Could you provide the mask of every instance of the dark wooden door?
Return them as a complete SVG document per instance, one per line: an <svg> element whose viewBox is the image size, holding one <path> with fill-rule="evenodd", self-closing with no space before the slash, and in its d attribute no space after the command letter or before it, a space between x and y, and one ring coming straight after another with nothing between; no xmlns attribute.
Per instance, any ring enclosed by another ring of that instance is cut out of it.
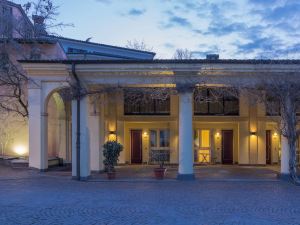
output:
<svg viewBox="0 0 300 225"><path fill-rule="evenodd" d="M272 143L271 134L271 130L267 130L266 133L266 164L271 164L271 155Z"/></svg>
<svg viewBox="0 0 300 225"><path fill-rule="evenodd" d="M222 130L222 163L225 164L233 164L233 131L231 130Z"/></svg>
<svg viewBox="0 0 300 225"><path fill-rule="evenodd" d="M142 130L131 130L131 163L138 164L142 163Z"/></svg>

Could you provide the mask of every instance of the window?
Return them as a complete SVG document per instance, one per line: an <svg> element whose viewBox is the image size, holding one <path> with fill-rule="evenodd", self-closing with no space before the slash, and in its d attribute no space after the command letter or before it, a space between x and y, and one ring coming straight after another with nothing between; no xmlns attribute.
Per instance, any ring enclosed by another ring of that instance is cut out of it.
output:
<svg viewBox="0 0 300 225"><path fill-rule="evenodd" d="M157 147L157 131L155 130L151 130L150 133L150 147Z"/></svg>
<svg viewBox="0 0 300 225"><path fill-rule="evenodd" d="M194 96L194 114L197 115L239 115L239 100L237 97L233 96L229 93L226 93L226 90L222 89L224 90L219 91L216 89L203 89L197 91Z"/></svg>
<svg viewBox="0 0 300 225"><path fill-rule="evenodd" d="M150 130L150 147L153 148L168 148L170 145L170 137L169 130L165 129L160 129L162 130Z"/></svg>
<svg viewBox="0 0 300 225"><path fill-rule="evenodd" d="M281 115L281 111L280 100L276 99L275 97L267 96L266 99L266 105L265 103L266 111L266 116L279 116ZM295 103L296 111L296 115L299 116L300 116L300 100L298 99L297 98Z"/></svg>
<svg viewBox="0 0 300 225"><path fill-rule="evenodd" d="M160 130L160 147L169 147L170 143L169 142L170 137L169 136L169 130Z"/></svg>
<svg viewBox="0 0 300 225"><path fill-rule="evenodd" d="M280 112L281 110L280 111L280 107L281 109L279 100L276 99L270 96L267 96L266 99L266 115L269 116L280 116Z"/></svg>
<svg viewBox="0 0 300 225"><path fill-rule="evenodd" d="M160 155L161 156L163 156L165 162L169 162L170 160L170 148L169 150L170 144L170 133L168 129L153 129L151 130L150 131L150 149L149 156L150 162L154 163L158 160L155 159Z"/></svg>
<svg viewBox="0 0 300 225"><path fill-rule="evenodd" d="M134 92L126 91L124 94L124 114L127 115L170 115L170 99L169 95L166 99L155 99L151 98L150 94L141 92Z"/></svg>

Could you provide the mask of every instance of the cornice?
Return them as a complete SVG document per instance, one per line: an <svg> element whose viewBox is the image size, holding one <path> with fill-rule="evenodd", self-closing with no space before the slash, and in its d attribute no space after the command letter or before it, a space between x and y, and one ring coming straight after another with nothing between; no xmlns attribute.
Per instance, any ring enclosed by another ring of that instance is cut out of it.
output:
<svg viewBox="0 0 300 225"><path fill-rule="evenodd" d="M29 63L23 64L22 62L22 66L24 70L25 70L29 77L35 77L54 76L62 76L64 77L69 75L69 73L67 69L67 65L61 64L55 63L57 64L43 64Z"/></svg>

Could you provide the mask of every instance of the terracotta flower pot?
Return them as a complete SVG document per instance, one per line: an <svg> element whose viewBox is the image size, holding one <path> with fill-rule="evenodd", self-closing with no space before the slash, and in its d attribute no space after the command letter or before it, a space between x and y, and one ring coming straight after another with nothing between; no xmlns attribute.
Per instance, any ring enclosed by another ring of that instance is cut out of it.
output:
<svg viewBox="0 0 300 225"><path fill-rule="evenodd" d="M154 172L156 179L161 179L159 180L164 179L165 173L167 169L165 168L156 168L155 167Z"/></svg>
<svg viewBox="0 0 300 225"><path fill-rule="evenodd" d="M112 172L107 172L107 178L110 180L112 180L116 178L116 172L114 171L110 171Z"/></svg>

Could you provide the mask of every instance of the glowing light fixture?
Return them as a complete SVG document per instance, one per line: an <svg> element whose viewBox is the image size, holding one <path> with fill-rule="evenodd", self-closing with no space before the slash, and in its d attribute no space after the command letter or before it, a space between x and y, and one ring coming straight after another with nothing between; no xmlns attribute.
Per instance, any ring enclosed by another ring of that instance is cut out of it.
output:
<svg viewBox="0 0 300 225"><path fill-rule="evenodd" d="M251 131L250 134L252 136L256 136L257 133L255 131Z"/></svg>
<svg viewBox="0 0 300 225"><path fill-rule="evenodd" d="M108 137L109 141L116 141L117 139L116 131L109 131L109 136Z"/></svg>
<svg viewBox="0 0 300 225"><path fill-rule="evenodd" d="M27 152L26 148L24 146L20 145L18 147L17 145L14 149L15 153L16 153L21 156L24 156Z"/></svg>
<svg viewBox="0 0 300 225"><path fill-rule="evenodd" d="M217 139L219 139L221 135L220 132L216 132L215 136L216 136Z"/></svg>
<svg viewBox="0 0 300 225"><path fill-rule="evenodd" d="M147 137L148 136L148 132L146 131L144 131L143 134L144 137Z"/></svg>

